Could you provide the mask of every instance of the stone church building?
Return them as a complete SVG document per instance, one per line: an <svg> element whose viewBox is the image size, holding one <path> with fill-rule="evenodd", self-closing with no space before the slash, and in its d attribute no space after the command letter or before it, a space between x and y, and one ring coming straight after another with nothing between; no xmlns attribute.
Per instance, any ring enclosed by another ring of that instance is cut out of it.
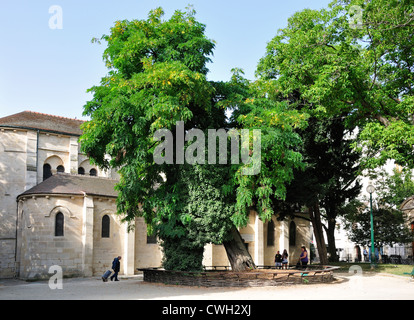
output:
<svg viewBox="0 0 414 320"><path fill-rule="evenodd" d="M80 127L84 121L28 111L0 118L0 278L14 277L27 278L50 277L49 268L54 265L61 266L65 276L98 276L111 267L113 257L122 255L120 274L137 274L137 268L148 267L157 267L161 265L162 252L155 238L147 236L146 226L142 218L136 218L134 230L128 232L127 226L116 213L116 201L117 194L114 187L120 177L115 170L103 171L91 164L87 156L80 151L79 138L82 133ZM249 224L240 231L247 247L257 265L273 265L276 251L287 249L292 263L296 263L302 244L309 248L311 236L309 222L305 219L297 218L280 222L273 217L272 221L263 223L252 210L249 219ZM210 244L205 247L203 264L207 266L230 265L223 246ZM305 217L304 213L296 215Z"/></svg>

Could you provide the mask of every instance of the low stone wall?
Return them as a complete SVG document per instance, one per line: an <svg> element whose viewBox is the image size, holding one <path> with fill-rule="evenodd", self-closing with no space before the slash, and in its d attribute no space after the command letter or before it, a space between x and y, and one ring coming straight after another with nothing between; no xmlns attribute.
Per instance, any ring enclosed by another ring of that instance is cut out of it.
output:
<svg viewBox="0 0 414 320"><path fill-rule="evenodd" d="M218 267L213 267L209 270L198 272L170 271L159 268L143 268L138 270L143 272L143 277L144 281L152 283L160 283L172 285L198 286L207 287L242 287L271 286L316 283L327 283L334 280L333 271L340 267L322 266L309 266L303 270L294 269L282 270L277 269L263 268L242 272L237 272L222 270Z"/></svg>

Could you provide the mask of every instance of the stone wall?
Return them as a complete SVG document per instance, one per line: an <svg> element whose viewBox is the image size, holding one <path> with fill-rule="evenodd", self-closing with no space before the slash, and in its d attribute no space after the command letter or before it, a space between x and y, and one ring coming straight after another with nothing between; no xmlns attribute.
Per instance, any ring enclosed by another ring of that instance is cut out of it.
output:
<svg viewBox="0 0 414 320"><path fill-rule="evenodd" d="M111 268L113 257L122 256L120 274L135 274L137 268L157 267L161 266L162 252L158 243L148 243L147 238L146 225L143 218L136 218L135 227L129 234L127 226L116 213L115 199L102 197L78 196L39 195L20 197L18 209L19 216L18 223L17 261L19 261L19 278L36 278L49 277L48 271L51 266L56 265L61 266L65 276L98 276ZM285 232L289 221L278 222L274 219L274 244L267 243L268 222L264 223L258 219L256 213L252 211L249 218L250 224L240 230L247 244L250 252L257 265L274 265L274 256L277 250L282 251L287 244ZM208 244L205 248L203 264L207 266L229 266L224 246ZM308 246L309 240L308 233L309 225L306 220L297 221L296 247L290 247L290 263L294 264L299 257L301 244ZM58 211L64 214L64 236L55 236L55 221ZM110 228L109 237L102 237L102 219L106 214L110 220ZM258 234L250 232L258 229L262 232Z"/></svg>
<svg viewBox="0 0 414 320"><path fill-rule="evenodd" d="M53 197L32 197L19 201L19 211L17 260L19 263L19 276L23 278L39 278L47 275L49 268L54 265L59 265L63 269L65 275L80 275L82 272L82 230L83 222L78 213L82 212L83 204L83 199L78 197L61 197L57 198ZM55 219L58 212L62 213L64 217L64 232L63 236L55 236Z"/></svg>
<svg viewBox="0 0 414 320"><path fill-rule="evenodd" d="M107 270L111 268L113 259L119 255L123 256L122 252L123 244L123 239L122 235L123 231L123 225L122 225L119 217L115 214L116 210L114 200L101 199L94 202L95 206L94 211L93 244L93 274L102 274ZM106 214L110 219L110 233L108 238L102 238L102 219Z"/></svg>
<svg viewBox="0 0 414 320"><path fill-rule="evenodd" d="M13 277L15 273L15 258L16 236L16 224L17 214L16 197L26 189L26 182L29 184L34 183L32 172L35 170L32 159L28 163L27 144L28 136L27 131L17 130L9 130L1 129L0 134L0 227L0 278L9 277Z"/></svg>
<svg viewBox="0 0 414 320"><path fill-rule="evenodd" d="M42 131L13 128L0 128L0 135L0 249L0 278L10 278L16 275L15 260L16 252L17 196L43 181L43 166L46 162L51 165L52 173L56 173L58 165L63 165L65 173L76 173L81 162L88 165L88 172L92 168L86 156L80 153L80 147L78 143L78 136L42 132ZM114 172L104 172L96 168L99 176L111 177Z"/></svg>
<svg viewBox="0 0 414 320"><path fill-rule="evenodd" d="M289 255L289 264L296 264L299 258L301 251L301 246L305 246L309 253L309 248L311 236L310 231L310 222L306 219L307 215L299 213L294 220L287 218L282 221L278 221L274 215L272 218L274 228L269 227L269 222L262 223L255 211L251 210L249 216L248 222L246 226L238 229L256 265L263 266L274 266L274 258L277 251L281 253L286 249ZM223 245L210 245L205 246L203 264L206 266L230 266L225 249ZM292 221L296 224L296 240L294 245L289 245L289 226ZM268 232L273 232L273 241L268 241Z"/></svg>
<svg viewBox="0 0 414 320"><path fill-rule="evenodd" d="M148 243L147 238L147 227L143 218L137 218L135 221L135 239L134 237L135 245L135 257L134 262L135 268L157 267L161 266L162 254L161 248L158 243Z"/></svg>
<svg viewBox="0 0 414 320"><path fill-rule="evenodd" d="M18 208L19 217L17 250L18 274L19 278L49 278L48 269L55 264L62 268L64 276L98 276L103 274L106 270L111 269L113 259L118 256L122 256L120 274L134 274L139 267L160 266L162 256L159 244L148 244L146 240L146 226L142 218L138 218L135 229L129 232L127 226L116 213L115 199L102 197L78 196L41 195L35 196L20 197ZM64 214L64 236L55 236L55 229L56 215L59 211ZM102 219L106 214L109 218L109 237L102 237Z"/></svg>

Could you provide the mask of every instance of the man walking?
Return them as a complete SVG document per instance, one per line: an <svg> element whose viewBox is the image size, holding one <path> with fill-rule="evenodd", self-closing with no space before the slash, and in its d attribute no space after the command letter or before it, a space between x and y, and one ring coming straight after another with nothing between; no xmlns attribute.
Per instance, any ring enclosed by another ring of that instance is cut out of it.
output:
<svg viewBox="0 0 414 320"><path fill-rule="evenodd" d="M114 259L112 264L112 268L114 272L114 273L110 278L112 282L115 278L115 281L119 281L118 278L118 274L120 270L120 264L121 256L119 256Z"/></svg>

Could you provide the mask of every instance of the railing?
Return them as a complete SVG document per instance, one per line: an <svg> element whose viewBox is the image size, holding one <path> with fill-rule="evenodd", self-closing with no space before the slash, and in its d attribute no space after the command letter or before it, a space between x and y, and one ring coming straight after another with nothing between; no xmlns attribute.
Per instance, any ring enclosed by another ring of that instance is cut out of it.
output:
<svg viewBox="0 0 414 320"><path fill-rule="evenodd" d="M402 256L400 255L382 255L380 260L382 263L391 264L402 264L413 265L413 256L407 256L406 258L402 258Z"/></svg>

